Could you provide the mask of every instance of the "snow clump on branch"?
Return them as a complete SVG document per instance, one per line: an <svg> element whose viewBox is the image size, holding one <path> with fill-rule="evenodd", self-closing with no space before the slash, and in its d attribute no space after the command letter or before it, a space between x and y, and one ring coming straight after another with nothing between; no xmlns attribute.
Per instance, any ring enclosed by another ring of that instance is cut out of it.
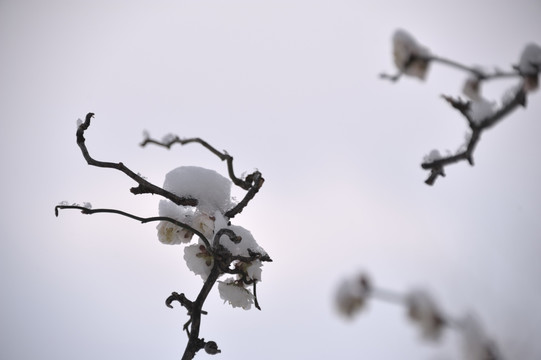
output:
<svg viewBox="0 0 541 360"><path fill-rule="evenodd" d="M541 48L538 44L531 43L526 46L521 55L520 60L518 65L518 69L524 77L524 90L527 92L532 92L538 89L539 83L538 75L541 70Z"/></svg>

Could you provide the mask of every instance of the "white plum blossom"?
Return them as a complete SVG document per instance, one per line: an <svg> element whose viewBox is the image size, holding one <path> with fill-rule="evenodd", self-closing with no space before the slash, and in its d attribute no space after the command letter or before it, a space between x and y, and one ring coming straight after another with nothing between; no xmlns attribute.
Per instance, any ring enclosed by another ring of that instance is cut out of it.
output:
<svg viewBox="0 0 541 360"><path fill-rule="evenodd" d="M249 290L245 288L242 282L234 280L233 278L229 278L224 281L218 281L218 289L221 297L224 301L224 303L227 302L234 308L239 307L243 308L245 310L249 310L254 302L254 296Z"/></svg>
<svg viewBox="0 0 541 360"><path fill-rule="evenodd" d="M434 300L426 291L420 290L414 290L409 293L406 298L406 302L409 318L420 326L422 335L425 339L432 340L437 340L440 338L442 329L445 324L444 319Z"/></svg>
<svg viewBox="0 0 541 360"><path fill-rule="evenodd" d="M232 205L231 198L231 181L213 170L203 168L194 166L183 166L170 171L166 176L164 183L164 189L173 193L178 196L193 198L198 200L197 209L202 212L211 215L217 210L224 214Z"/></svg>
<svg viewBox="0 0 541 360"><path fill-rule="evenodd" d="M472 314L468 314L460 323L461 327L463 351L464 351L464 359L469 360L478 360L497 359L497 350L494 342L489 339L486 335L483 328L477 319Z"/></svg>
<svg viewBox="0 0 541 360"><path fill-rule="evenodd" d="M158 238L161 243L169 245L175 245L183 243L189 243L193 236L193 232L167 221L161 221L157 226L158 234Z"/></svg>
<svg viewBox="0 0 541 360"><path fill-rule="evenodd" d="M197 244L193 244L184 248L184 259L189 269L197 275L201 276L204 282L208 278L213 266L213 257L208 251L205 246L201 241Z"/></svg>
<svg viewBox="0 0 541 360"><path fill-rule="evenodd" d="M361 274L361 275L351 278L345 279L339 286L337 290L335 300L338 312L346 317L351 318L356 313L363 309L365 305L367 297L370 295L370 286L367 277Z"/></svg>
<svg viewBox="0 0 541 360"><path fill-rule="evenodd" d="M395 66L403 73L424 80L425 77L428 70L430 53L428 49L418 43L413 36L401 29L395 31L393 38L393 51Z"/></svg>
<svg viewBox="0 0 541 360"><path fill-rule="evenodd" d="M245 271L248 278L248 279L253 280L260 281L263 279L261 278L262 272L262 267L263 265L261 261L256 259L248 264L247 265Z"/></svg>

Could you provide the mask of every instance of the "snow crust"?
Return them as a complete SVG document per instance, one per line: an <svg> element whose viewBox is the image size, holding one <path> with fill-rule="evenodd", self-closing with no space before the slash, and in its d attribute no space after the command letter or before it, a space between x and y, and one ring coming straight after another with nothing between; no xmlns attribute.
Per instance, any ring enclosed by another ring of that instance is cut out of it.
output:
<svg viewBox="0 0 541 360"><path fill-rule="evenodd" d="M182 166L171 171L166 175L164 183L164 189L173 193L178 196L196 198L199 202L197 209L211 216L217 209L223 213L232 206L231 197L231 188L232 182L215 171L195 166Z"/></svg>

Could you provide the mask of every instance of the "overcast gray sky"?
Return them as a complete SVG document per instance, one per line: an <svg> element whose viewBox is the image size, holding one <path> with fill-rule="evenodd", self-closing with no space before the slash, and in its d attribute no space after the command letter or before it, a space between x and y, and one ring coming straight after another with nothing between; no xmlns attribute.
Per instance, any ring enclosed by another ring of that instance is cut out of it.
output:
<svg viewBox="0 0 541 360"><path fill-rule="evenodd" d="M0 359L178 359L187 341L181 327L187 319L184 309L167 309L163 301L173 290L194 297L202 282L185 267L182 246L166 246L158 242L154 223L144 225L113 215L84 215L66 210L56 219L52 208L61 201L91 202L94 207L114 207L148 217L157 214L159 197L129 193L132 181L119 172L87 166L75 142L76 120L91 112L97 114L86 136L89 150L96 159L122 162L160 186L167 171L182 165L199 165L225 173L225 165L197 145L169 150L138 147L145 129L158 138L171 132L183 137L200 137L233 155L238 173L259 169L267 181L258 195L234 223L248 228L275 261L265 265L258 295L263 310L242 311L223 304L215 289L206 303L201 336L219 342L221 359L460 359L457 338L450 332L439 345L424 344L399 307L375 301L364 314L348 322L337 316L332 301L337 282L363 268L379 285L402 292L418 286L430 290L449 314L459 316L472 309L509 359L539 359L541 351L538 335L541 331L541 164L541 95L534 92L527 105L483 135L475 154L475 166L453 164L432 188L423 183L427 175L419 166L424 155L434 148L455 151L462 143L467 124L439 95L459 95L465 74L435 64L424 83L407 77L394 84L378 79L380 71L393 72L391 37L396 28L405 28L433 52L472 65L498 66L508 70L528 42L541 43L541 3L537 1L353 1L349 0L227 1L22 1L1 0L0 5L0 153L2 168L3 210L0 222ZM498 97L509 82L487 84L486 95Z"/></svg>

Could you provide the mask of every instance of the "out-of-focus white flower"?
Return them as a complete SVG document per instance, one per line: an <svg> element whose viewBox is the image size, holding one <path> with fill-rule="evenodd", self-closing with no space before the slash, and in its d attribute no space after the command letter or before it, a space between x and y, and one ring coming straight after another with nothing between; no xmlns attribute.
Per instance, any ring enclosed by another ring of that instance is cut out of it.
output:
<svg viewBox="0 0 541 360"><path fill-rule="evenodd" d="M469 314L464 318L460 322L462 333L462 340L464 355L465 360L495 360L499 358L495 343L488 338L485 333L484 330L478 320L471 314Z"/></svg>
<svg viewBox="0 0 541 360"><path fill-rule="evenodd" d="M362 274L358 276L344 280L339 286L337 290L335 300L339 313L350 318L364 307L366 300L370 293L370 285L366 276Z"/></svg>
<svg viewBox="0 0 541 360"><path fill-rule="evenodd" d="M413 36L401 29L395 31L393 38L393 52L395 65L404 74L416 77L422 80L426 77L429 65L429 58L430 53L428 49L418 43Z"/></svg>
<svg viewBox="0 0 541 360"><path fill-rule="evenodd" d="M254 301L254 296L249 290L245 288L243 284L231 278L222 281L218 281L218 288L220 295L224 302L228 302L233 308L240 307L245 310L249 310Z"/></svg>
<svg viewBox="0 0 541 360"><path fill-rule="evenodd" d="M205 246L199 241L199 244L195 244L185 247L184 252L184 258L189 269L197 275L200 275L204 281L208 278L213 266L213 259L212 255L208 252Z"/></svg>
<svg viewBox="0 0 541 360"><path fill-rule="evenodd" d="M407 309L409 318L420 326L422 336L429 340L437 340L440 338L443 327L445 323L444 319L434 300L426 291L420 290L414 290L409 293L406 298Z"/></svg>
<svg viewBox="0 0 541 360"><path fill-rule="evenodd" d="M541 47L534 43L529 43L524 49L521 55L519 63L518 68L520 72L524 77L524 90L527 92L532 92L538 89L539 85L539 75L538 75L541 70Z"/></svg>
<svg viewBox="0 0 541 360"><path fill-rule="evenodd" d="M184 243L188 243L192 239L193 233L190 231L180 227L167 221L161 221L157 226L159 242L170 245L174 245Z"/></svg>

